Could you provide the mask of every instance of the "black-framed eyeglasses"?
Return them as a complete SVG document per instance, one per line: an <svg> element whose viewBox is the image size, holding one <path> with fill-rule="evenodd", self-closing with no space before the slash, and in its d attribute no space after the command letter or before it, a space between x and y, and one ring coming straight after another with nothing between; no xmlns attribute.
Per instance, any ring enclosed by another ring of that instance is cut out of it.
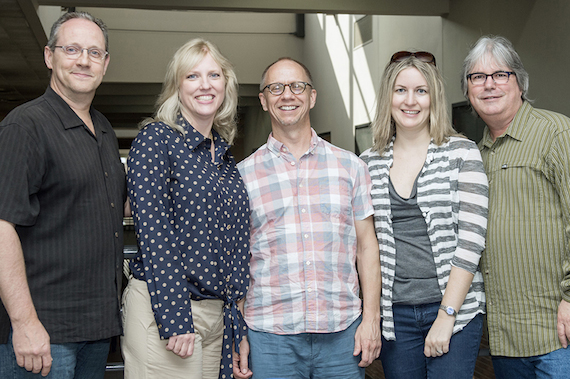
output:
<svg viewBox="0 0 570 379"><path fill-rule="evenodd" d="M472 73L467 75L467 79L469 79L473 85L482 85L486 83L488 77L491 77L496 84L505 84L509 82L510 75L516 75L515 72L509 71L497 71L491 74L479 73Z"/></svg>
<svg viewBox="0 0 570 379"><path fill-rule="evenodd" d="M86 50L89 58L93 61L98 62L104 61L109 52L98 48L83 48L79 46L75 45L67 45L65 46L55 46L55 48L61 48L68 58L76 59L82 54L84 50Z"/></svg>
<svg viewBox="0 0 570 379"><path fill-rule="evenodd" d="M276 95L280 95L284 93L286 87L289 87L291 92L296 95L302 94L305 90L307 86L312 86L310 83L300 81L294 82L288 84L278 83L272 83L265 86L260 92L262 92L267 88L271 94Z"/></svg>
<svg viewBox="0 0 570 379"><path fill-rule="evenodd" d="M416 52L400 51L393 54L391 58L390 63L400 62L404 60L409 57L414 57L423 62L427 63L432 64L436 67L436 61L435 57L432 53L424 51Z"/></svg>

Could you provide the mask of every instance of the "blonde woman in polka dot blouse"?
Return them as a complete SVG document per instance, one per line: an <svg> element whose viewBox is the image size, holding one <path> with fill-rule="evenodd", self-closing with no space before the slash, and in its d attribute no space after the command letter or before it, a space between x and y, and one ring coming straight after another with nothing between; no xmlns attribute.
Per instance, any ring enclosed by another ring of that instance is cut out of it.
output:
<svg viewBox="0 0 570 379"><path fill-rule="evenodd" d="M162 378L209 379L232 377L232 346L238 345L247 332L240 310L249 282L249 204L246 190L229 148L236 135L237 79L230 63L210 42L196 39L188 42L176 52L169 66L154 118L144 121L142 129L133 142L129 156L128 185L139 249L130 266L133 275L123 296L124 337L122 342L126 379Z"/></svg>

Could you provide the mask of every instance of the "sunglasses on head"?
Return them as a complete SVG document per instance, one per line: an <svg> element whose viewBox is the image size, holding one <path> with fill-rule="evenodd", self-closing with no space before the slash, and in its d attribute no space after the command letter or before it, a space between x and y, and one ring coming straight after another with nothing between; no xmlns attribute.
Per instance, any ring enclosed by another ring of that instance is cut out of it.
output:
<svg viewBox="0 0 570 379"><path fill-rule="evenodd" d="M432 64L436 67L436 61L434 55L428 52L423 51L419 52L400 51L394 54L393 54L389 63L400 62L404 60L409 57L414 57L419 60L426 63Z"/></svg>

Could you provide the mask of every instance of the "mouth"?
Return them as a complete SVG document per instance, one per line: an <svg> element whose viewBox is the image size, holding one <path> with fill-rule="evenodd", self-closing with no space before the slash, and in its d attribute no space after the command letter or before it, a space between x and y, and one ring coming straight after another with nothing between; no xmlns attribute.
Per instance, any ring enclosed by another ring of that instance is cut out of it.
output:
<svg viewBox="0 0 570 379"><path fill-rule="evenodd" d="M214 96L212 95L203 95L199 96L195 96L196 100L201 101L210 101L214 99Z"/></svg>
<svg viewBox="0 0 570 379"><path fill-rule="evenodd" d="M281 110L286 111L290 111L294 110L298 108L298 106L289 105L287 106L282 106L278 108Z"/></svg>
<svg viewBox="0 0 570 379"><path fill-rule="evenodd" d="M90 73L82 72L73 72L72 74L77 77L82 78L90 78L92 75Z"/></svg>
<svg viewBox="0 0 570 379"><path fill-rule="evenodd" d="M481 96L481 99L484 100L495 100L501 98L503 94L498 94L494 95L490 94L491 95L485 95Z"/></svg>
<svg viewBox="0 0 570 379"><path fill-rule="evenodd" d="M404 110L401 111L406 114L415 115L420 113L420 111Z"/></svg>

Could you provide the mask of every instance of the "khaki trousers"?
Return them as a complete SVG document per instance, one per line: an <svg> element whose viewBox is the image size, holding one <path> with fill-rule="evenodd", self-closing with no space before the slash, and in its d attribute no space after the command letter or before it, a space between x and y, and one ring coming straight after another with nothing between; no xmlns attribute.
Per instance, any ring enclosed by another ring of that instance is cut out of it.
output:
<svg viewBox="0 0 570 379"><path fill-rule="evenodd" d="M158 329L151 306L150 297L146 282L131 277L123 295L123 319L124 335L121 339L121 347L125 364L124 379L217 379L219 374L223 336L223 300L212 300L192 301L191 303L195 333L194 352L190 357L184 359L170 351L166 350L167 340L160 340Z"/></svg>

